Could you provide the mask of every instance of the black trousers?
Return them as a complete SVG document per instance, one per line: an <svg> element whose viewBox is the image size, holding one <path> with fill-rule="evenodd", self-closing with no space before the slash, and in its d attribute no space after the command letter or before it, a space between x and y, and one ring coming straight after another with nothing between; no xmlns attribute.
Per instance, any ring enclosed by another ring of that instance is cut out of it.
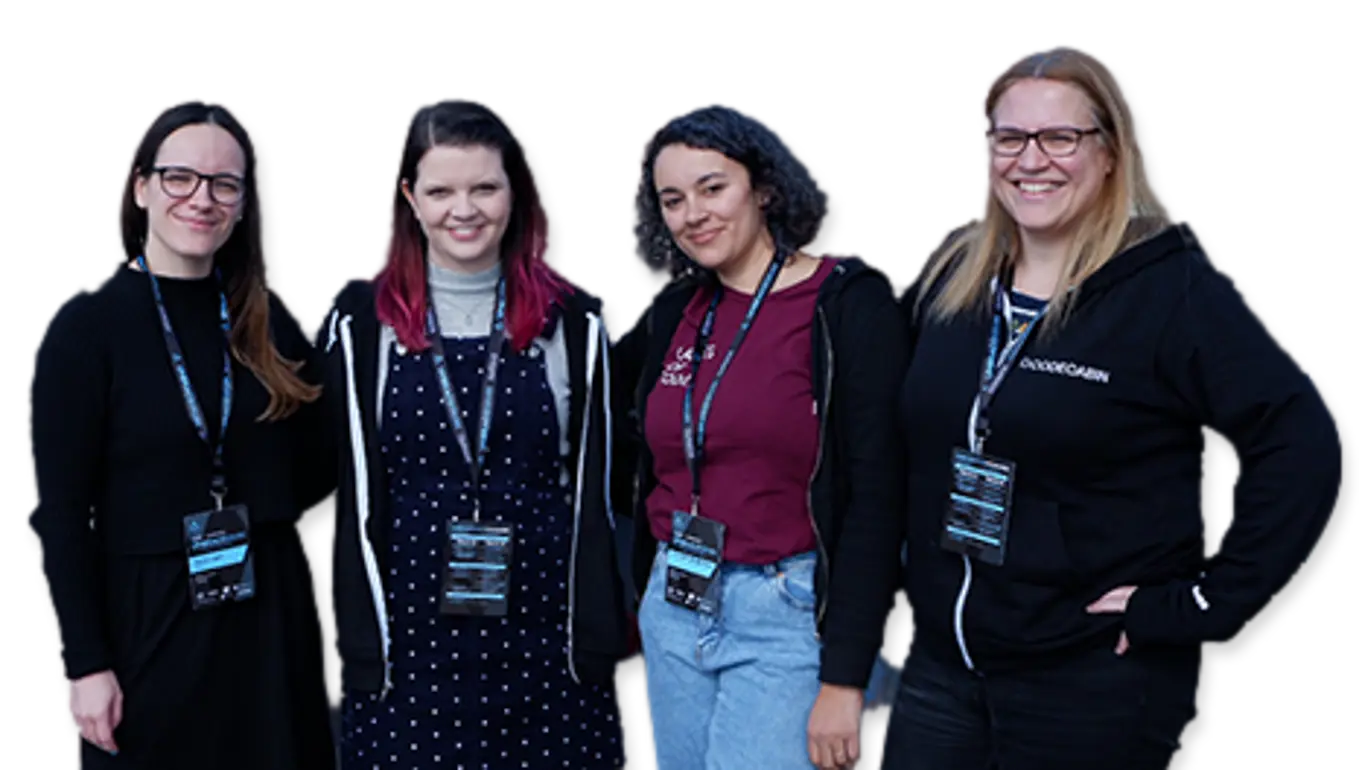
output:
<svg viewBox="0 0 1360 770"><path fill-rule="evenodd" d="M932 653L916 643L907 659L890 720L883 766L886 770L1164 770L1178 747L1182 730L1194 716L1201 653L1198 647L1131 650L1117 657L1112 643L1049 666L994 674L971 673L955 655Z"/></svg>

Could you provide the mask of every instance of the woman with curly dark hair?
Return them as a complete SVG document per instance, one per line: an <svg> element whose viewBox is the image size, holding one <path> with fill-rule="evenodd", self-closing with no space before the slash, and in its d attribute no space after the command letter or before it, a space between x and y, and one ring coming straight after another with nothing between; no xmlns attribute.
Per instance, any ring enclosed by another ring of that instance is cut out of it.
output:
<svg viewBox="0 0 1360 770"><path fill-rule="evenodd" d="M659 768L843 767L857 760L859 722L899 569L900 448L889 419L901 374L902 326L888 279L857 258L816 257L802 250L814 239L826 210L826 197L781 140L763 125L727 107L709 107L673 120L655 135L646 150L637 202L639 251L647 262L674 275L637 324L615 347L614 392L618 510L631 512L636 520L633 570Z"/></svg>

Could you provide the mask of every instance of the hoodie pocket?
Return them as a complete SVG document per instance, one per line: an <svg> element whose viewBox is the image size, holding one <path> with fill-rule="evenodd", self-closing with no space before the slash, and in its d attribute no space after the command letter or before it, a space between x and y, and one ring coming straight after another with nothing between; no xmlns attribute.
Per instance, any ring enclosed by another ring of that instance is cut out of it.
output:
<svg viewBox="0 0 1360 770"><path fill-rule="evenodd" d="M1058 506L1056 502L1033 497L1017 495L1013 500L1005 560L999 569L1002 574L1015 581L1029 584L1062 587L1074 584L1076 575L1064 534Z"/></svg>

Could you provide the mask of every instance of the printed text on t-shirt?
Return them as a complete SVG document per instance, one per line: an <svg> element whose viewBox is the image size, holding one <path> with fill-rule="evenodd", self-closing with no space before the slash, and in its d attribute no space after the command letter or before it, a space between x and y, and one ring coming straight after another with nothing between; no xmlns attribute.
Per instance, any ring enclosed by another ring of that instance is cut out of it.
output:
<svg viewBox="0 0 1360 770"><path fill-rule="evenodd" d="M674 352L673 356L665 365L659 379L659 385L663 386L684 387L688 386L691 378L691 369L694 349L693 345L680 345ZM704 353L704 360L713 360L716 355L716 346L711 342L706 345Z"/></svg>

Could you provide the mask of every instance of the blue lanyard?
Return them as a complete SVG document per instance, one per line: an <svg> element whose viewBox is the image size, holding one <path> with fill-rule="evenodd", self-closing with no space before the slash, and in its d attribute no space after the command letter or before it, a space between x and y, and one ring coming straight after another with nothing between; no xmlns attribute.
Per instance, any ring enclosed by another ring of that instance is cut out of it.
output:
<svg viewBox="0 0 1360 770"><path fill-rule="evenodd" d="M692 513L697 513L700 490L700 472L704 457L707 423L716 391L753 324L787 258L787 252L777 250L760 283L743 320L705 395L696 425L693 418L693 403L699 368L714 325L718 306L723 294L722 284L718 283L699 329L691 356L690 377L685 389L683 407L683 434L686 456L689 462L692 479Z"/></svg>
<svg viewBox="0 0 1360 770"><path fill-rule="evenodd" d="M477 444L474 452L469 439L469 433L460 413L447 365L432 297L427 298L427 334L432 346L432 359L453 433L469 469L474 498L474 521L480 521L480 472L489 451L489 440L498 371L502 358L501 351L505 337L506 288L504 276L497 284L497 296L488 348L477 427Z"/></svg>
<svg viewBox="0 0 1360 770"><path fill-rule="evenodd" d="M220 270L214 270L219 286L219 318L224 340L223 357L221 424L215 445L211 440L206 418L190 381L181 346L175 334L164 303L158 280L150 270L144 256L138 256L136 261L138 266L149 278L171 364L174 369L188 415L200 439L213 449L212 467L213 471L210 492L219 511L226 493L225 468L223 458L224 442L232 407L233 389L230 348L231 324L227 299L222 291Z"/></svg>
<svg viewBox="0 0 1360 770"><path fill-rule="evenodd" d="M995 394L1020 357L1021 352L1032 332L1047 312L1047 305L1022 329L1018 335L1003 346L1001 341L1004 336L1009 336L1012 315L1008 289L1009 281L992 280L993 303L992 322L987 355L975 404L975 417L973 428L974 451L980 452L985 441L990 435L990 407Z"/></svg>

